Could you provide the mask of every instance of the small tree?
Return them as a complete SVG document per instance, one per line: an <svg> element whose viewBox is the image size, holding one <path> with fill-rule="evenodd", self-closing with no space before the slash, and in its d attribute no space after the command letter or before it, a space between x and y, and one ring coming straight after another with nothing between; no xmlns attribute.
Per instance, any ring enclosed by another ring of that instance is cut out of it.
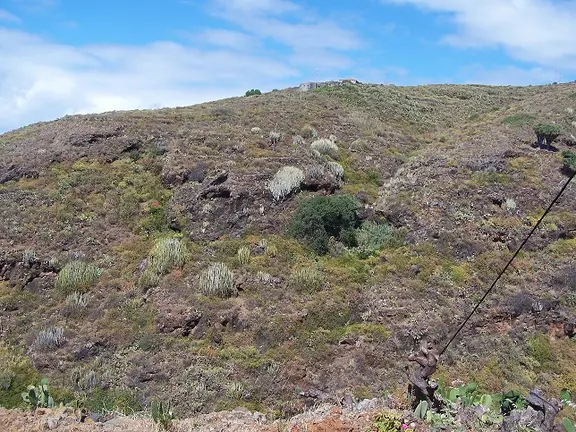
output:
<svg viewBox="0 0 576 432"><path fill-rule="evenodd" d="M552 142L562 133L560 127L556 125L540 123L534 126L534 131L537 137L538 145L539 148L543 148L543 143L549 149Z"/></svg>
<svg viewBox="0 0 576 432"><path fill-rule="evenodd" d="M258 89L253 89L246 91L245 96L261 95L261 91Z"/></svg>

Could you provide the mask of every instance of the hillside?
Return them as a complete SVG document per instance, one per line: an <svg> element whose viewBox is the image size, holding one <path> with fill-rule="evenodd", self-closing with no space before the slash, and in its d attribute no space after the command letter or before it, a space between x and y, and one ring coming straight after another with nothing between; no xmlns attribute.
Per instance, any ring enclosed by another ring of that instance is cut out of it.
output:
<svg viewBox="0 0 576 432"><path fill-rule="evenodd" d="M0 364L0 407L26 407L20 395L27 385L47 376L56 400L81 400L90 411L129 411L146 409L153 398L171 401L179 418L243 406L284 419L320 402L337 403L348 396L358 400L389 395L405 401L407 355L425 339L444 344L539 218L567 178L560 154L576 142L576 84L524 87L457 86L446 85L402 87L361 84L302 92L292 89L186 107L74 116L28 126L0 136ZM437 375L449 382L475 382L487 392L538 387L554 398L566 387L576 394L576 338L576 188L572 184L492 294L443 357ZM386 233L382 242L367 254L332 240L327 254L319 254L287 231L298 207L306 198L333 194L354 196L361 204L360 218L377 223ZM300 168L305 174L299 191L275 201L266 184L285 165ZM206 271L213 263L223 263L233 272L229 296L205 295ZM564 130L551 151L536 149L532 126L537 122L557 123ZM331 137L339 151L325 158L310 149L314 140ZM334 161L345 170L341 179Z"/></svg>

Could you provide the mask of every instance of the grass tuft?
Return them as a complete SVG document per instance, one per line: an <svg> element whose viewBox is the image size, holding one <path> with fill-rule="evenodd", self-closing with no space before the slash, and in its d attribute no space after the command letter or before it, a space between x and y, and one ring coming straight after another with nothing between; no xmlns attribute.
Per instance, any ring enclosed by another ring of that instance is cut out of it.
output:
<svg viewBox="0 0 576 432"><path fill-rule="evenodd" d="M89 286L93 283L100 277L102 273L101 269L94 265L82 261L76 260L70 262L64 266L57 276L54 287L66 296L75 292L85 292Z"/></svg>
<svg viewBox="0 0 576 432"><path fill-rule="evenodd" d="M323 274L318 270L312 267L301 267L291 273L290 278L290 285L297 289L298 291L313 292L318 291L321 287L324 281Z"/></svg>
<svg viewBox="0 0 576 432"><path fill-rule="evenodd" d="M251 252L249 247L245 246L243 246L238 249L237 254L237 258L238 262L242 265L246 265L249 263L250 259Z"/></svg>
<svg viewBox="0 0 576 432"><path fill-rule="evenodd" d="M138 279L138 285L145 290L157 285L160 281L162 276L168 273L174 267L181 267L185 264L187 257L187 249L183 242L177 238L165 238L157 240L149 254L147 267Z"/></svg>
<svg viewBox="0 0 576 432"><path fill-rule="evenodd" d="M223 298L228 298L233 296L237 292L234 283L233 274L224 263L219 262L212 265L203 272L200 277L200 288L203 294L207 296L215 296Z"/></svg>
<svg viewBox="0 0 576 432"><path fill-rule="evenodd" d="M33 346L34 348L42 351L51 350L55 349L63 345L67 341L63 333L63 329L60 327L49 327L39 332L34 342Z"/></svg>

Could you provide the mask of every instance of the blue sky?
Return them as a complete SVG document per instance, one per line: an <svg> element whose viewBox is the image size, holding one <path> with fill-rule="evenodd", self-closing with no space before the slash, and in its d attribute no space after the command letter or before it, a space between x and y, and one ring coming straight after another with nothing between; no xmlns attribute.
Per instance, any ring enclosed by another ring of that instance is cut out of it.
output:
<svg viewBox="0 0 576 432"><path fill-rule="evenodd" d="M186 105L243 94L247 89L258 88L264 91L296 85L303 81L353 77L366 82L412 85L427 83L474 83L523 85L575 80L576 76L576 0L358 0L354 2L335 0L0 0L0 132L35 122L54 119L67 114Z"/></svg>

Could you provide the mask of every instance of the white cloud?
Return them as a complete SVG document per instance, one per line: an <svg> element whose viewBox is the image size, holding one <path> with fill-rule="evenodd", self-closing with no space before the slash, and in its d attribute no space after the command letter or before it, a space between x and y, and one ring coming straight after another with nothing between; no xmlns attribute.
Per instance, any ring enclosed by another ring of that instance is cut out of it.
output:
<svg viewBox="0 0 576 432"><path fill-rule="evenodd" d="M181 32L186 42L158 41L144 45L90 45L76 46L53 42L34 34L0 27L0 132L34 122L48 120L68 114L187 105L243 94L248 88L259 88L263 91L290 86L311 78L306 71L319 67L329 69L332 77L353 64L345 52L356 49L361 44L356 34L327 19L315 17L301 6L288 0L212 0L212 6L218 6L216 15L236 28L207 28L196 34ZM12 0L22 5L51 6L57 0Z"/></svg>
<svg viewBox="0 0 576 432"><path fill-rule="evenodd" d="M0 10L0 21L19 23L21 22L21 19L17 16L13 14L8 11L1 9Z"/></svg>
<svg viewBox="0 0 576 432"><path fill-rule="evenodd" d="M204 50L171 42L160 42L142 46L98 45L76 47L49 42L37 36L0 27L0 132L34 122L48 120L68 114L169 106L181 106L243 94L247 88L269 89L288 85L298 79L299 71L283 61L226 49Z"/></svg>
<svg viewBox="0 0 576 432"><path fill-rule="evenodd" d="M457 28L456 33L445 36L442 41L456 46L465 47L500 47L506 50L508 54L517 59L548 66L552 63L561 69L576 70L576 33L573 28L576 21L576 1L530 0L383 0L384 2L402 4L411 4L425 9L449 14Z"/></svg>
<svg viewBox="0 0 576 432"><path fill-rule="evenodd" d="M187 38L195 42L204 43L223 47L227 47L238 50L247 50L260 48L262 42L257 38L243 32L224 29L207 29L197 34L191 35Z"/></svg>
<svg viewBox="0 0 576 432"><path fill-rule="evenodd" d="M215 0L215 4L218 6L237 13L248 14L253 14L279 15L288 12L293 12L301 10L301 7L292 1L288 0Z"/></svg>
<svg viewBox="0 0 576 432"><path fill-rule="evenodd" d="M284 45L293 49L313 49L340 51L359 49L362 43L356 33L346 29L334 22L317 17L309 10L304 9L296 3L285 0L213 0L213 13L242 28L245 32L250 33L262 39L267 39ZM282 19L286 14L291 19Z"/></svg>

